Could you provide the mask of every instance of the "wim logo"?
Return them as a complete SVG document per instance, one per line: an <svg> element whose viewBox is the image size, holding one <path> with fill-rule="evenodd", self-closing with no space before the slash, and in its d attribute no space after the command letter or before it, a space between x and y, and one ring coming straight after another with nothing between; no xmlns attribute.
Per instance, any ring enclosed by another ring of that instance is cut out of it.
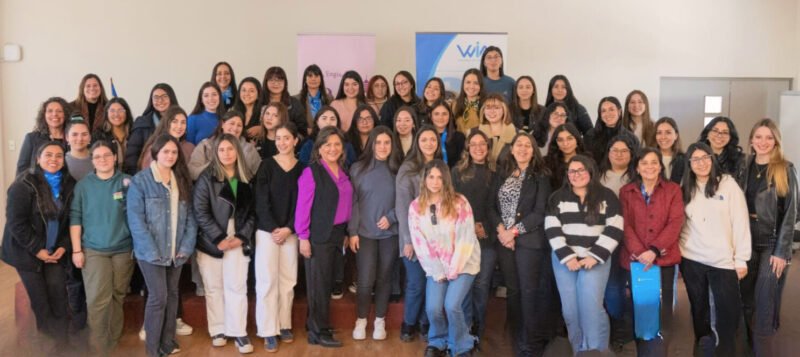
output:
<svg viewBox="0 0 800 357"><path fill-rule="evenodd" d="M488 46L484 45L481 45L479 41L476 41L474 45L470 44L463 48L460 44L456 46L462 57L463 58L479 58Z"/></svg>

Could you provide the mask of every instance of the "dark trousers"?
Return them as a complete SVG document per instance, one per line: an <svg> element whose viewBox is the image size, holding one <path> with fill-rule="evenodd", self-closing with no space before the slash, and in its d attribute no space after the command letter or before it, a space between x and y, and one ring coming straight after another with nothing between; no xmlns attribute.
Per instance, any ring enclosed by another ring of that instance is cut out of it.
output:
<svg viewBox="0 0 800 357"><path fill-rule="evenodd" d="M67 328L69 321L67 310L68 308L64 265L56 264L43 264L41 271L29 271L17 270L28 295L30 305L36 319L37 330L65 343L67 336Z"/></svg>
<svg viewBox="0 0 800 357"><path fill-rule="evenodd" d="M551 336L551 330L555 316L550 316L553 309L552 292L549 288L554 280L549 249L539 249L523 247L517 244L515 251L515 257L519 282L521 317L521 340L526 342L526 349L521 349L520 354L525 355L542 356Z"/></svg>
<svg viewBox="0 0 800 357"><path fill-rule="evenodd" d="M480 270L474 279L471 290L464 300L464 304L463 309L467 325L473 324L473 328L477 335L476 337L481 337L485 331L486 323L486 313L488 302L490 286L496 262L497 254L496 247L489 245L481 248L481 255Z"/></svg>
<svg viewBox="0 0 800 357"><path fill-rule="evenodd" d="M779 317L782 292L786 281L789 265L784 269L780 278L773 272L769 261L772 254L772 249L762 249L754 248L750 259L747 263L748 273L740 283L740 289L744 314L748 335L751 339L755 336L770 336L776 333L779 326Z"/></svg>
<svg viewBox="0 0 800 357"><path fill-rule="evenodd" d="M627 303L631 296L627 292L630 286L630 272L621 267L619 262L620 246L613 251L610 262L611 264L609 277L606 288L604 300L607 311L610 317L611 333L611 342L615 344L626 344L634 339L632 304Z"/></svg>
<svg viewBox="0 0 800 357"><path fill-rule="evenodd" d="M738 278L735 270L723 269L713 267L684 258L680 264L680 268L686 288L691 307L693 324L696 340L708 336L713 337L711 326L709 295L709 287L714 297L716 323L715 327L719 340L715 352L718 356L735 356L735 345L734 340L741 312Z"/></svg>
<svg viewBox="0 0 800 357"><path fill-rule="evenodd" d="M146 353L151 356L157 356L164 352L171 351L178 346L175 341L176 321L179 298L179 281L183 265L177 267L173 266L159 266L140 260L138 264L140 268L149 292L146 303L144 318L144 326L146 333Z"/></svg>
<svg viewBox="0 0 800 357"><path fill-rule="evenodd" d="M497 262L503 277L507 291L506 300L507 311L506 314L506 329L512 334L512 338L514 342L514 351L529 350L528 341L522 333L522 311L520 295L519 279L515 252L499 244L497 247Z"/></svg>
<svg viewBox="0 0 800 357"><path fill-rule="evenodd" d="M69 328L70 332L75 332L86 327L87 317L86 296L81 269L77 269L71 261L66 264L65 269L66 282L70 319Z"/></svg>
<svg viewBox="0 0 800 357"><path fill-rule="evenodd" d="M669 334L669 329L672 324L674 287L675 270L675 266L665 266L660 267L661 283L661 307L660 311L661 321L661 336L648 341L636 339L637 356L662 356L666 355L667 344L663 340L665 333ZM632 294L625 297L625 310L630 311L632 317L633 307L633 300ZM631 286L631 276L630 271L624 270L627 275L624 284L629 287Z"/></svg>
<svg viewBox="0 0 800 357"><path fill-rule="evenodd" d="M356 255L356 260L358 273L357 296L357 318L364 318L368 317L373 288L375 289L375 316L382 318L386 316L389 298L392 289L391 280L393 265L398 255L398 237L394 236L386 239L373 239L365 237L359 237L359 249Z"/></svg>
<svg viewBox="0 0 800 357"><path fill-rule="evenodd" d="M334 264L337 255L342 255L342 248L345 231L345 224L340 224L333 227L329 239L324 243L316 243L311 240L311 257L305 259L305 269L307 289L308 311L306 322L307 330L316 334L326 331L330 328L330 312L329 307L335 274Z"/></svg>

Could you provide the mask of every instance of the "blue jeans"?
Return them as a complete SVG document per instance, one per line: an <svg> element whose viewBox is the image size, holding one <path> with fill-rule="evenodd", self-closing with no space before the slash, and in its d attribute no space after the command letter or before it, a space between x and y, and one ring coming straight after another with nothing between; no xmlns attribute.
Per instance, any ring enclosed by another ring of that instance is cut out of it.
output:
<svg viewBox="0 0 800 357"><path fill-rule="evenodd" d="M596 265L589 270L583 269L576 271L570 271L565 264L562 264L556 256L552 253L552 265L561 299L563 316L566 324L570 341L574 354L584 351L596 350L601 351L607 351L610 331L609 320L603 305L604 294L610 271L610 262Z"/></svg>
<svg viewBox="0 0 800 357"><path fill-rule="evenodd" d="M431 324L428 334L429 345L444 351L448 346L453 356L468 352L473 348L475 339L469 333L468 327L464 319L463 301L470 292L475 275L461 274L455 280L449 281L437 282L431 277L427 277L426 296L426 311Z"/></svg>
<svg viewBox="0 0 800 357"><path fill-rule="evenodd" d="M402 258L406 271L406 287L404 305L404 315L403 322L410 326L416 325L417 323L424 324L428 324L428 319L423 308L424 307L426 290L426 275L418 260L411 261L404 257Z"/></svg>
<svg viewBox="0 0 800 357"><path fill-rule="evenodd" d="M480 271L475 276L471 291L465 298L463 306L465 321L468 326L474 322L477 330L477 337L482 336L486 326L486 312L488 301L490 286L495 267L497 254L493 246L481 247L481 258Z"/></svg>

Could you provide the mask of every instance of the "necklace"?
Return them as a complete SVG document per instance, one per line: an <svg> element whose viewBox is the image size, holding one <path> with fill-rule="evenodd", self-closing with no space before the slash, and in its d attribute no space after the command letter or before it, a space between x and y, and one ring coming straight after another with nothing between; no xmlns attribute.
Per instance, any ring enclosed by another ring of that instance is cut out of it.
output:
<svg viewBox="0 0 800 357"><path fill-rule="evenodd" d="M762 173L768 168L768 165L764 165L764 168L760 169L756 176L757 178L761 178Z"/></svg>

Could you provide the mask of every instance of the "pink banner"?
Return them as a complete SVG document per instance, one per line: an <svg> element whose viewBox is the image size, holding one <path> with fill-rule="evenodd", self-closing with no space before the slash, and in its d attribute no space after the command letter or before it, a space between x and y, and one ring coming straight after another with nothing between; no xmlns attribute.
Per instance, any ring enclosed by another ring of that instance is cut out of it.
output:
<svg viewBox="0 0 800 357"><path fill-rule="evenodd" d="M375 72L375 37L371 35L313 35L299 34L297 39L298 63L298 83L303 84L303 72L308 65L317 64L321 69L328 92L333 96L337 94L341 78L347 70L356 70L364 81L364 86L366 90L367 82Z"/></svg>

